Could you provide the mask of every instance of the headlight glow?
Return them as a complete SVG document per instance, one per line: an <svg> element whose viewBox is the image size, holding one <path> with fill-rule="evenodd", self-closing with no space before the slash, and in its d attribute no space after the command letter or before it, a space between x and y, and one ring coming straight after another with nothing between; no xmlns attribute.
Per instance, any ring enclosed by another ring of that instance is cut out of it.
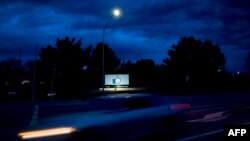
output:
<svg viewBox="0 0 250 141"><path fill-rule="evenodd" d="M36 138L45 137L59 135L65 134L69 134L76 131L76 129L71 127L63 127L59 128L55 128L40 130L29 131L23 132L21 132L17 135L23 139L29 139Z"/></svg>

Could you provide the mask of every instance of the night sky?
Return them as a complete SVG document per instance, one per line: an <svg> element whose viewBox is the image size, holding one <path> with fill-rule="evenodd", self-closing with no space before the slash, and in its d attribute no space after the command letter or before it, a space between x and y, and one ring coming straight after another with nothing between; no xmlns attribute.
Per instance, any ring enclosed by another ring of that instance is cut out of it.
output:
<svg viewBox="0 0 250 141"><path fill-rule="evenodd" d="M119 58L123 60L129 59L134 60L142 58L155 60L156 63L161 64L163 58L167 58L167 50L183 36L193 36L198 39L210 39L214 43L220 46L227 59L227 69L233 71L242 70L247 53L250 49L249 42L250 44L250 2L247 0L135 0L55 0L0 0L0 59L5 59L18 56L18 50L21 49L21 57L25 60L33 57L36 44L40 47L45 47L49 44L54 45L57 38L74 37L83 41L83 48L92 45L95 47L97 43L102 41L102 31L111 14L113 8L119 8L123 11L121 17L112 19L105 33L105 41L116 53Z"/></svg>

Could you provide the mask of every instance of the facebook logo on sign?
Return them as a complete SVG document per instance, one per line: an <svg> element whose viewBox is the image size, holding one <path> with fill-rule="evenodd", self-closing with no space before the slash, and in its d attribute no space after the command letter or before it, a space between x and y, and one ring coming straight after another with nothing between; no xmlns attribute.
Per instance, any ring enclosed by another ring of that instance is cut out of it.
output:
<svg viewBox="0 0 250 141"><path fill-rule="evenodd" d="M129 75L127 74L106 74L105 77L105 85L108 86L128 86L129 84Z"/></svg>
<svg viewBox="0 0 250 141"><path fill-rule="evenodd" d="M226 140L231 140L244 141L248 140L249 141L250 137L250 135L249 137L250 133L248 133L248 131L250 132L250 130L248 129L250 129L248 125L225 125L224 132L224 136Z"/></svg>
<svg viewBox="0 0 250 141"><path fill-rule="evenodd" d="M120 79L117 75L116 78L113 79L113 84L120 84L121 81L121 77Z"/></svg>

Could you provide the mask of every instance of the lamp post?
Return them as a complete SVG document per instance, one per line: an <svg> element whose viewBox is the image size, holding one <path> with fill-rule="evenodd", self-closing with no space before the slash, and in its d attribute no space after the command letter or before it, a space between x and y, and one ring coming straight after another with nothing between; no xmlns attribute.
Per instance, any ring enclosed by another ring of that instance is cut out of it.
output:
<svg viewBox="0 0 250 141"><path fill-rule="evenodd" d="M111 16L110 17L104 27L102 31L103 42L102 57L102 90L104 95L105 78L105 70L104 63L105 65L104 60L104 45L105 47L104 43L104 39L105 31L108 26L110 22L113 17L113 16L118 17L120 16L120 10L118 9L114 9Z"/></svg>

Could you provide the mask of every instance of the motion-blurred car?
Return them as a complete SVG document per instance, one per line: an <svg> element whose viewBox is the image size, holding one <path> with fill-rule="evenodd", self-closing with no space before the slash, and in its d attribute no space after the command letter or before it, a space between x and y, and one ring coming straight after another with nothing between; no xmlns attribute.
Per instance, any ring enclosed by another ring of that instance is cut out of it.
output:
<svg viewBox="0 0 250 141"><path fill-rule="evenodd" d="M39 121L39 123L35 130L19 133L20 138L24 140L28 139L29 140L74 140L97 141L120 141L143 140L150 138L156 139L165 136L169 136L179 131L182 127L182 115L175 109L188 107L188 104L178 104L170 102L164 97L147 94L112 94L93 99L87 102L89 109L87 112L73 114L53 117Z"/></svg>

